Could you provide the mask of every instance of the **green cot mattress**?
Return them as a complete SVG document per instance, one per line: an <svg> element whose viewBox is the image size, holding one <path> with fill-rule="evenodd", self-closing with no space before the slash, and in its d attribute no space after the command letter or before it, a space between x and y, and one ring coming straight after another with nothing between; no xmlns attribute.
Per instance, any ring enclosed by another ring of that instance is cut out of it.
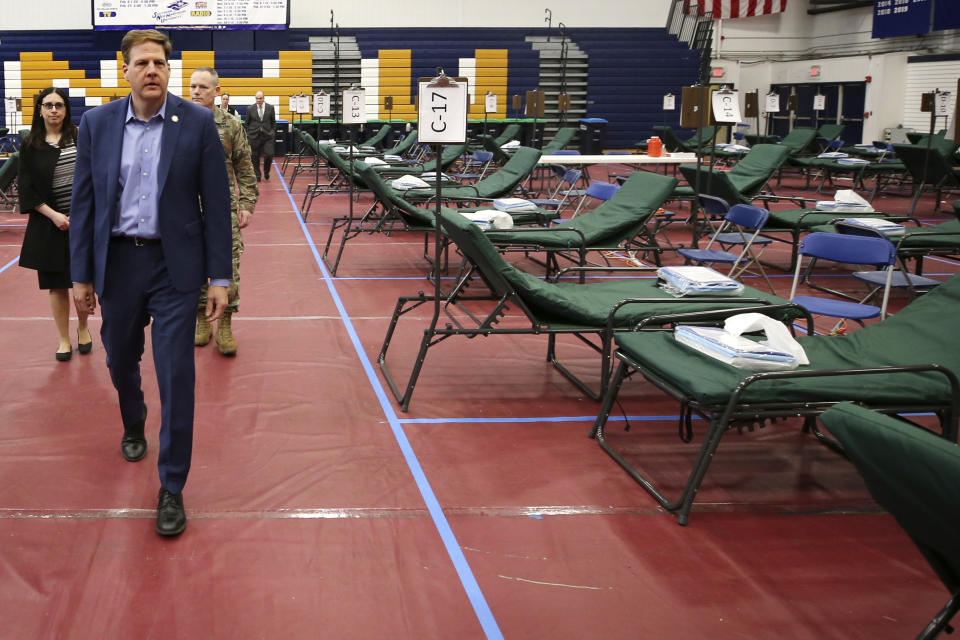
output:
<svg viewBox="0 0 960 640"><path fill-rule="evenodd" d="M960 274L913 302L901 312L881 322L841 336L802 336L798 338L811 363L797 370L845 369L922 364L940 364L960 374L960 331L956 330L955 319L960 310ZM741 397L741 402L755 403L856 400L872 405L928 405L942 403L949 394L949 387L943 375L928 372L772 380L751 384ZM644 370L704 406L716 407L727 403L734 388L752 373L720 362L678 343L670 332L620 333L615 339L619 348L640 364Z"/></svg>

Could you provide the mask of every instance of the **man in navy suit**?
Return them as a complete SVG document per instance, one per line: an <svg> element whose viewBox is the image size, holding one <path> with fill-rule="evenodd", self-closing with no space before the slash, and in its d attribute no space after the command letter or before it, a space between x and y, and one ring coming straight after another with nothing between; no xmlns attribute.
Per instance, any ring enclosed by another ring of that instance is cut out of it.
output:
<svg viewBox="0 0 960 640"><path fill-rule="evenodd" d="M98 296L102 311L101 335L113 384L117 390L124 433L120 445L124 458L132 463L145 457L147 445L144 432L147 411L141 386L140 363L144 349L144 328L152 321L152 345L161 403L158 466L161 485L155 530L162 536L176 536L187 526L182 494L191 462L195 381L193 337L200 286L210 280L206 312L210 322L220 317L227 303L227 285L232 274L230 200L223 151L211 111L167 93L171 44L166 35L154 30L128 31L121 44L124 78L131 84L131 96L87 111L81 120L71 210L71 268L76 306L94 312Z"/></svg>

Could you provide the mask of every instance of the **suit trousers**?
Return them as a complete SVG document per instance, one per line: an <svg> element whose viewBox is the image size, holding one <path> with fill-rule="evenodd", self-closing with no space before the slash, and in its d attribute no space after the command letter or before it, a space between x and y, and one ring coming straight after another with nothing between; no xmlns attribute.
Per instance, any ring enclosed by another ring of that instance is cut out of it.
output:
<svg viewBox="0 0 960 640"><path fill-rule="evenodd" d="M193 338L199 289L183 292L175 288L168 273L161 243L138 246L129 241L113 239L110 243L103 293L100 297L102 319L101 338L107 354L107 364L118 398L123 425L136 425L142 420L145 405L141 382L140 364L144 351L146 326L152 321L151 333L154 362L161 404L161 426L159 436L158 469L162 487L173 493L179 493L185 485L191 461L194 413L195 371Z"/></svg>
<svg viewBox="0 0 960 640"><path fill-rule="evenodd" d="M251 159L255 174L259 180L261 173L260 158L263 157L263 175L269 178L274 151L274 136L261 131L248 137L251 150Z"/></svg>

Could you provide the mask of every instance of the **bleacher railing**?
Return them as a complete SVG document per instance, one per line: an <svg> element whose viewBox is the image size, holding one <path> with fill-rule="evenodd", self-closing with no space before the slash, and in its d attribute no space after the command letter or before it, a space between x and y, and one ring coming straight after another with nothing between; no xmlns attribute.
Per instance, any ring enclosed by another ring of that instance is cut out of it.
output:
<svg viewBox="0 0 960 640"><path fill-rule="evenodd" d="M666 28L669 34L677 36L678 40L689 44L690 48L699 50L701 58L701 83L709 82L709 71L712 49L713 18L712 11L704 11L696 0L673 0L668 17Z"/></svg>

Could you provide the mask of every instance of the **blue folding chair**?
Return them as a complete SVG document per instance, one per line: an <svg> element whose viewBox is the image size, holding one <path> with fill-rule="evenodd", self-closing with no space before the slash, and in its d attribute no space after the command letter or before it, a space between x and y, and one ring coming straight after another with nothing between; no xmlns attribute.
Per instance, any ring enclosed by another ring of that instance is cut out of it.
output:
<svg viewBox="0 0 960 640"><path fill-rule="evenodd" d="M738 204L730 209L706 246L702 249L682 248L677 251L686 259L686 263L706 264L717 263L730 265L727 276L738 279L751 265L755 265L757 275L762 276L771 292L775 291L759 260L763 252L773 240L758 236L769 217L769 211L752 205ZM734 247L740 247L740 251L736 253L729 250ZM760 252L754 253L753 247L760 246ZM717 245L721 248L711 248Z"/></svg>
<svg viewBox="0 0 960 640"><path fill-rule="evenodd" d="M584 205L588 199L604 201L608 200L621 189L620 185L597 181L593 181L588 187L583 194L574 212L571 217L576 217L581 211Z"/></svg>
<svg viewBox="0 0 960 640"><path fill-rule="evenodd" d="M863 326L863 320L885 316L896 260L896 250L892 243L884 238L817 232L806 236L800 243L798 260L790 295L791 301L807 309L811 314L839 318L838 326L846 319L853 320ZM813 282L815 266L820 259L846 265L870 265L879 270L879 277L876 271L843 271L842 275L849 276L861 282L872 283L877 280L882 281L882 304L878 306L866 303L879 292L874 290L866 297L861 299L849 293L818 283L827 277L836 282L841 274L832 271L827 274L818 274L817 282ZM831 298L816 296L797 296L797 287L800 283L819 291L830 294ZM804 255L810 258L805 271L801 274Z"/></svg>
<svg viewBox="0 0 960 640"><path fill-rule="evenodd" d="M940 284L940 281L911 273L907 269L902 257L897 255L897 267L893 272L890 284L891 288L906 288L913 294L922 293ZM838 233L852 235L889 239L879 231L866 226L847 223L842 219L834 223ZM873 294L884 286L883 273L875 271L861 273L859 278L875 286Z"/></svg>
<svg viewBox="0 0 960 640"><path fill-rule="evenodd" d="M566 170L554 189L546 198L535 198L529 200L539 207L555 209L559 211L568 206L570 199L575 198L582 198L586 192L586 190L575 188L582 175L582 171L578 169L570 169Z"/></svg>
<svg viewBox="0 0 960 640"><path fill-rule="evenodd" d="M483 178L493 159L493 155L492 151L476 150L470 157L465 160L461 166L461 172L452 174L452 177L462 182L467 181L477 181ZM479 167L479 173L476 171Z"/></svg>

